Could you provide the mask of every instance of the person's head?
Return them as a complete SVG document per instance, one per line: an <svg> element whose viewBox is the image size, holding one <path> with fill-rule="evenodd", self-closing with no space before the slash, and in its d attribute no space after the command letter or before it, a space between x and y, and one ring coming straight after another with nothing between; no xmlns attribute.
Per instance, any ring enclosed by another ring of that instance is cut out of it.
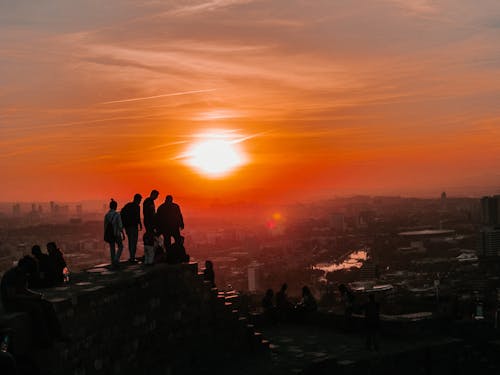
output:
<svg viewBox="0 0 500 375"><path fill-rule="evenodd" d="M213 262L209 260L206 260L205 263L205 268L208 269L213 269Z"/></svg>
<svg viewBox="0 0 500 375"><path fill-rule="evenodd" d="M19 260L17 266L20 270L27 275L31 275L36 273L38 269L37 263L35 259L30 256L26 255Z"/></svg>
<svg viewBox="0 0 500 375"><path fill-rule="evenodd" d="M303 286L302 290L302 294L303 296L307 296L311 295L310 289L306 286Z"/></svg>
<svg viewBox="0 0 500 375"><path fill-rule="evenodd" d="M267 289L265 296L269 298L272 298L274 293L272 289Z"/></svg>
<svg viewBox="0 0 500 375"><path fill-rule="evenodd" d="M287 283L283 283L285 284L282 284L281 289L282 292L285 292L286 291L288 287Z"/></svg>
<svg viewBox="0 0 500 375"><path fill-rule="evenodd" d="M46 246L47 248L48 253L51 254L55 252L57 250L57 246L55 242L48 242Z"/></svg>
<svg viewBox="0 0 500 375"><path fill-rule="evenodd" d="M112 198L109 204L109 208L113 210L116 210L118 205L116 201Z"/></svg>
<svg viewBox="0 0 500 375"><path fill-rule="evenodd" d="M167 203L171 203L173 202L173 198L172 195L167 195L165 199L166 204Z"/></svg>
<svg viewBox="0 0 500 375"><path fill-rule="evenodd" d="M140 203L142 200L142 195L138 193L134 195L133 202L136 204L140 204Z"/></svg>
<svg viewBox="0 0 500 375"><path fill-rule="evenodd" d="M150 197L154 200L156 200L158 198L159 194L160 193L156 190L152 190L150 194Z"/></svg>
<svg viewBox="0 0 500 375"><path fill-rule="evenodd" d="M36 257L39 257L42 253L41 249L39 245L34 245L31 250L32 255Z"/></svg>

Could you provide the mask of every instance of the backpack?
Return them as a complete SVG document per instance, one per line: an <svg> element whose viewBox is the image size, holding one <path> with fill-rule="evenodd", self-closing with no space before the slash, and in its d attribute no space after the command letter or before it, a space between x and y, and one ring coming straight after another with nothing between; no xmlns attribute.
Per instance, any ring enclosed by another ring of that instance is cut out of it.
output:
<svg viewBox="0 0 500 375"><path fill-rule="evenodd" d="M111 243L115 242L116 239L114 231L114 224L113 226L114 215L112 220L107 222L104 233L104 241L110 243Z"/></svg>

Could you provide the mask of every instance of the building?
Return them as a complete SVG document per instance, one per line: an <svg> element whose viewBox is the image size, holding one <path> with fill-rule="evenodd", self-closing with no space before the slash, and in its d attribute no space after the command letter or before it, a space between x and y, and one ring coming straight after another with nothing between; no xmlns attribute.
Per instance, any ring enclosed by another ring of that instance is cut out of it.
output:
<svg viewBox="0 0 500 375"><path fill-rule="evenodd" d="M259 291L261 287L260 283L261 279L261 265L253 260L248 266L248 290L251 292L255 292Z"/></svg>
<svg viewBox="0 0 500 375"><path fill-rule="evenodd" d="M500 227L483 227L480 232L479 239L480 255L484 257L495 257L500 255Z"/></svg>
<svg viewBox="0 0 500 375"><path fill-rule="evenodd" d="M500 255L500 212L500 195L493 196L486 196L481 199L481 222L482 226L479 233L479 254L484 257L495 257Z"/></svg>
<svg viewBox="0 0 500 375"><path fill-rule="evenodd" d="M491 197L486 196L481 199L481 224L488 226L496 226L500 225L499 219L500 203L500 195L490 196Z"/></svg>

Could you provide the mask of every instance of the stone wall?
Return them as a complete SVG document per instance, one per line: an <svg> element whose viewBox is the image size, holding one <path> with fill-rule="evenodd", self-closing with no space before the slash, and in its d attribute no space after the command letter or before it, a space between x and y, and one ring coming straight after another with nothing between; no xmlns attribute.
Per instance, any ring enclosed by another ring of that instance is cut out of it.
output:
<svg viewBox="0 0 500 375"><path fill-rule="evenodd" d="M102 268L96 268L75 276L69 285L45 290L45 298L52 302L68 342L56 342L52 348L41 350L35 349L27 336L26 323L16 330L16 351L33 358L43 374L144 374L211 373L213 369L221 366L225 359L260 351L263 345L256 341L250 327L241 319L232 301L237 300L237 295L227 296L209 287L198 273L197 263L176 265L156 265L149 267L134 265L115 272ZM11 325L27 317L22 313L8 316Z"/></svg>

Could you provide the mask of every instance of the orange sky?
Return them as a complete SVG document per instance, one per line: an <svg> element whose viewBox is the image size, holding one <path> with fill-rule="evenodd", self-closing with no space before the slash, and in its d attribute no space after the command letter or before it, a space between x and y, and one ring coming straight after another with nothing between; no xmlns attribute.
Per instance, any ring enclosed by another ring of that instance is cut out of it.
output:
<svg viewBox="0 0 500 375"><path fill-rule="evenodd" d="M0 2L0 141L1 201L70 200L121 198L156 188L187 200L207 202L215 198L232 201L260 198L271 201L361 193L436 196L445 189L449 194L474 195L500 192L500 2L496 0L397 0L301 1L297 0L127 1L83 2L79 5L64 0ZM224 179L211 180L196 173L179 157L199 133L213 128L230 130L246 141L240 142L249 157L249 163Z"/></svg>

